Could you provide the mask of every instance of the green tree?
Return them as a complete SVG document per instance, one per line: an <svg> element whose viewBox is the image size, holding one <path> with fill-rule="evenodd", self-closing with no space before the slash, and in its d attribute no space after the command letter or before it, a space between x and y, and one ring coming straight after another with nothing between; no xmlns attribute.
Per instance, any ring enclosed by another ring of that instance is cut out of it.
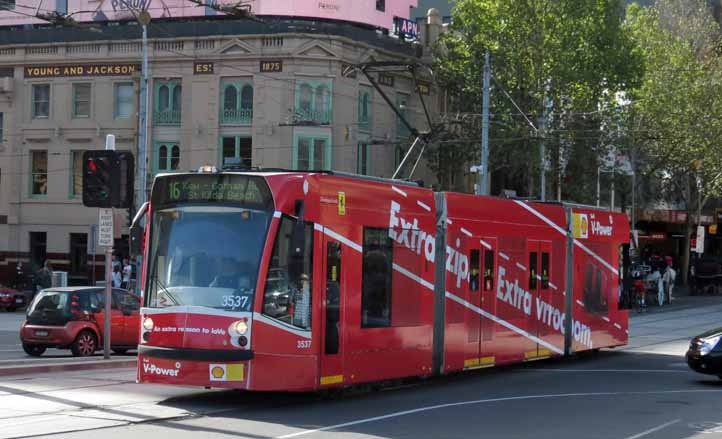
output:
<svg viewBox="0 0 722 439"><path fill-rule="evenodd" d="M633 92L636 103L632 116L640 122L641 135L635 136L649 164L648 176L655 177L665 199L683 204L688 212L687 236L682 262L682 273L685 280L689 261L689 238L695 225L693 218L709 199L722 195L722 144L719 140L722 136L722 63L720 59L720 28L705 0L659 0L651 7L629 6L627 27L643 58L644 74L641 84Z"/></svg>
<svg viewBox="0 0 722 439"><path fill-rule="evenodd" d="M538 131L529 125L541 126L542 115L546 117L545 143L547 152L549 184L548 193L557 193L580 202L590 202L594 199L595 169L603 148L600 129L603 119L599 112L600 104L615 92L636 86L640 73L640 62L624 26L624 6L621 0L459 0L455 3L451 30L439 42L435 68L437 78L450 95L448 114L478 115L481 111L481 74L485 49L491 50L493 82L490 139L490 169L492 173L492 192L497 193L503 188L515 189L520 195L537 196L540 167L539 145L542 140ZM455 144L449 138L432 153L430 164L442 183L449 172L460 172L463 158L478 163L478 141L465 140ZM460 123L461 132L450 136L463 139L479 139L481 125L477 116ZM523 115L512 105L511 98L521 108ZM550 111L545 111L545 102L550 102ZM459 150L452 154L449 149Z"/></svg>

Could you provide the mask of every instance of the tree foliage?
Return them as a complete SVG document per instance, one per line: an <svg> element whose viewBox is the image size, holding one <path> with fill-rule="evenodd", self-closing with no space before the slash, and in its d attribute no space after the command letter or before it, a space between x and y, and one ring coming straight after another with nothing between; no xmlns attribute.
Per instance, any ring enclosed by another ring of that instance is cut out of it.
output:
<svg viewBox="0 0 722 439"><path fill-rule="evenodd" d="M539 132L530 126L529 121L538 128L545 113L547 123L544 137L549 165L549 190L561 181L565 198L588 203L593 199L596 174L596 165L604 147L600 128L604 118L599 111L600 106L618 91L637 86L641 71L640 53L636 50L624 25L624 8L621 0L458 0L454 7L451 31L444 35L438 46L435 74L450 96L448 114L464 114L466 118L456 117L460 129L436 149L430 163L443 183L447 173L462 171L458 165L465 159L478 163L481 103L481 76L485 49L491 50L493 82L490 137L490 164L493 194L503 189L515 189L520 195L537 196L540 168L539 144L542 140ZM451 141L454 137L466 140L455 144ZM522 111L523 116L512 103L512 98Z"/></svg>

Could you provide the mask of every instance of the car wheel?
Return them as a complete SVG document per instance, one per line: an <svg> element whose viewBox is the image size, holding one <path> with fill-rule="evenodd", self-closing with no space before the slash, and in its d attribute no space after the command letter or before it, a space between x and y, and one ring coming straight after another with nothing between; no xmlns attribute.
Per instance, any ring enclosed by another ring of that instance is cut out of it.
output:
<svg viewBox="0 0 722 439"><path fill-rule="evenodd" d="M117 354L122 355L126 354L128 351L128 349L120 348L112 348L112 351Z"/></svg>
<svg viewBox="0 0 722 439"><path fill-rule="evenodd" d="M22 346L25 353L29 355L34 357L38 357L42 355L46 350L47 349L45 346L37 345L32 345L23 343Z"/></svg>
<svg viewBox="0 0 722 439"><path fill-rule="evenodd" d="M97 339L95 335L90 331L85 330L81 332L76 338L71 346L71 350L73 355L82 357L89 356L94 354L97 348Z"/></svg>

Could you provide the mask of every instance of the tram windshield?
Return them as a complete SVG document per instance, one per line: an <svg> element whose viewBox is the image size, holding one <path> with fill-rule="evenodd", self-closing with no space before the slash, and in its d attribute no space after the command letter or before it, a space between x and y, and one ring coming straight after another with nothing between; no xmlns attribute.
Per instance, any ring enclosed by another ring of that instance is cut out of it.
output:
<svg viewBox="0 0 722 439"><path fill-rule="evenodd" d="M153 188L154 209L151 222L147 295L146 305L150 307L200 306L233 311L250 311L254 296L260 262L272 214L272 200L263 200L267 186L261 181L264 194L253 194L247 203L241 187L236 187L237 193L219 195L219 191L228 190L227 185L238 183L219 182L191 176L191 182L170 181ZM156 190L174 195L169 199L163 193L155 195ZM238 184L250 186L247 178Z"/></svg>

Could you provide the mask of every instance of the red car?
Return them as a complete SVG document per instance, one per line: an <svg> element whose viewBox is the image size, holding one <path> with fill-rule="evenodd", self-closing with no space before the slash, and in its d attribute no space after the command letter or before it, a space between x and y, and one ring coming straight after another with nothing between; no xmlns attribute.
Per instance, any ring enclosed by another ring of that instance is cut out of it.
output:
<svg viewBox="0 0 722 439"><path fill-rule="evenodd" d="M12 312L19 308L22 308L26 303L26 298L24 294L11 288L5 287L0 284L0 309L5 309L10 312Z"/></svg>
<svg viewBox="0 0 722 439"><path fill-rule="evenodd" d="M46 289L37 294L28 307L27 316L20 330L20 337L24 351L31 356L40 356L49 348L70 349L74 356L92 356L102 345L105 312L104 314L105 293L103 287L68 287ZM116 353L122 354L137 347L139 336L139 298L125 290L114 289L112 293L111 332L111 348Z"/></svg>

